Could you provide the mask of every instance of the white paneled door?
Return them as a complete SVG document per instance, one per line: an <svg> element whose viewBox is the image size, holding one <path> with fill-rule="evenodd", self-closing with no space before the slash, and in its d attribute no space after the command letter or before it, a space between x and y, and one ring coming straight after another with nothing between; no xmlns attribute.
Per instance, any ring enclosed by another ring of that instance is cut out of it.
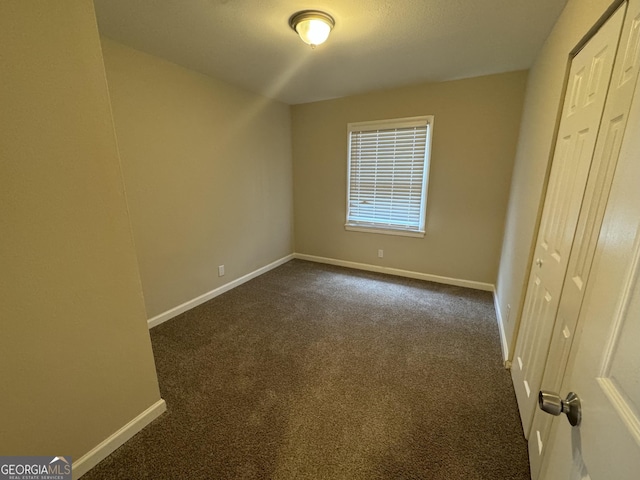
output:
<svg viewBox="0 0 640 480"><path fill-rule="evenodd" d="M634 480L640 478L640 171L640 94L637 86L597 246L589 282L579 317L577 331L560 393L564 396L570 391L577 393L582 402L582 420L579 426L571 427L564 416L554 417L548 449L543 461L541 478L547 480Z"/></svg>
<svg viewBox="0 0 640 480"><path fill-rule="evenodd" d="M594 253L623 139L627 135L634 135L633 127L627 128L627 122L638 75L640 59L640 0L631 0L628 5L619 48L614 64L612 78L596 143L595 151L578 221L576 233L570 256L541 385L542 389L556 392L560 389L578 321L580 310L590 276ZM547 445L552 418L540 410L536 410L529 437L529 448L532 478L537 479Z"/></svg>
<svg viewBox="0 0 640 480"><path fill-rule="evenodd" d="M528 437L535 410L559 303L587 183L592 166L596 142L609 86L625 11L625 5L617 10L575 57L572 61L550 176L526 295L524 308L511 371L525 436Z"/></svg>

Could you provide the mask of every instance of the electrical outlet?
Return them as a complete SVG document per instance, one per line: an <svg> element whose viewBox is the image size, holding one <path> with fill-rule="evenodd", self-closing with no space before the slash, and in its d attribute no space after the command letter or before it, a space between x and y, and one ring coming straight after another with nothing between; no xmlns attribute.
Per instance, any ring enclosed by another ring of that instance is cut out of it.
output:
<svg viewBox="0 0 640 480"><path fill-rule="evenodd" d="M384 253L383 249L379 249L378 252L378 258L383 258L384 254Z"/></svg>
<svg viewBox="0 0 640 480"><path fill-rule="evenodd" d="M225 267L224 265L220 265L218 268L218 276L221 277L225 275Z"/></svg>

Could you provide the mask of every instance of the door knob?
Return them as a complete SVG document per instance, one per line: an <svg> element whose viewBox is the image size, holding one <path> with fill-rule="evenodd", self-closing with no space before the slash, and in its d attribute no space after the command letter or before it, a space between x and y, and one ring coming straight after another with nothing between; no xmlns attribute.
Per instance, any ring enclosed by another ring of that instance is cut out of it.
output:
<svg viewBox="0 0 640 480"><path fill-rule="evenodd" d="M543 264L543 260L539 258L538 257L535 261L535 264L539 267L541 267Z"/></svg>
<svg viewBox="0 0 640 480"><path fill-rule="evenodd" d="M581 404L578 395L573 392L570 392L565 400L562 400L558 394L552 392L541 390L538 397L538 403L541 410L554 416L558 416L562 413L566 413L569 423L573 426L578 426L581 421Z"/></svg>

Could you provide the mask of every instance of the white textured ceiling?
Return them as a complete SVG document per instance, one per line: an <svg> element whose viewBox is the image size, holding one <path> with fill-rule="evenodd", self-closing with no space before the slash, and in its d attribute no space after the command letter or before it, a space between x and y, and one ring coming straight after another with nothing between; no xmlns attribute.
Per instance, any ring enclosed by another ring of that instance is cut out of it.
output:
<svg viewBox="0 0 640 480"><path fill-rule="evenodd" d="M292 104L297 104L428 81L442 81L529 68L567 0L256 0L94 0L100 32L114 40L258 93ZM294 12L306 9L324 10L335 18L336 25L327 42L313 50L301 41L288 25L288 19Z"/></svg>

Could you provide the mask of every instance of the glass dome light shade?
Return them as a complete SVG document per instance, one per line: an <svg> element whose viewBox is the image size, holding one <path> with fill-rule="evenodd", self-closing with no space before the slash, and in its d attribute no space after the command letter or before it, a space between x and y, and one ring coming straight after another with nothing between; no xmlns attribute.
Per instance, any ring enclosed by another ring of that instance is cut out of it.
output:
<svg viewBox="0 0 640 480"><path fill-rule="evenodd" d="M296 30L302 40L309 45L319 45L325 42L327 39L331 30L330 26L322 20L318 19L308 19L302 21L296 25Z"/></svg>
<svg viewBox="0 0 640 480"><path fill-rule="evenodd" d="M303 11L295 14L289 20L290 25L298 34L303 41L313 47L324 43L327 39L334 25L334 21L332 17L323 12L315 11Z"/></svg>

